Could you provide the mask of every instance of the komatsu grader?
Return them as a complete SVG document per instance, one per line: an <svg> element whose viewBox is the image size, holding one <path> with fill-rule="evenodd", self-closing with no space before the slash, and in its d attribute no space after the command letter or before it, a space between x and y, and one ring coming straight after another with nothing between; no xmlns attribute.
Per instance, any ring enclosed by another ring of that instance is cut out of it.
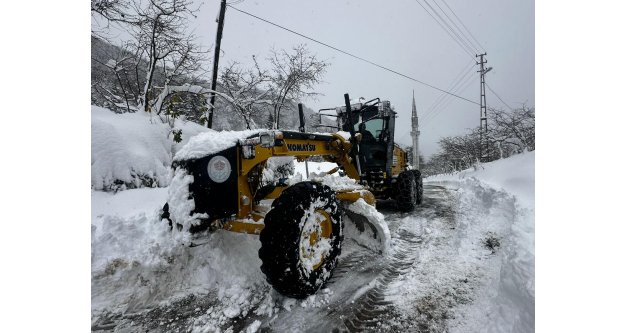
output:
<svg viewBox="0 0 625 333"><path fill-rule="evenodd" d="M376 99L363 103L350 104L349 94L345 94L345 106L331 109L321 109L319 115L336 117L336 133L316 133L304 132L303 112L300 104L300 132L271 130L259 131L235 141L228 147L217 151L189 148L181 157L177 154L174 160L175 175L170 187L168 201L163 208L162 217L179 230L195 233L219 229L260 235L261 246L258 253L262 262L261 269L269 283L279 292L289 297L302 298L315 293L330 277L340 255L343 238L343 219L350 219L360 232L368 228L380 242L388 242L388 228L384 221L374 219L376 199L394 199L400 211L411 211L422 201L422 184L420 172L411 168L407 162L407 153L394 143L395 112L388 101ZM352 186L330 187L319 177L311 181L263 183L263 173L270 157L291 156L302 162L314 155L339 165L327 174L338 172L352 179Z"/></svg>

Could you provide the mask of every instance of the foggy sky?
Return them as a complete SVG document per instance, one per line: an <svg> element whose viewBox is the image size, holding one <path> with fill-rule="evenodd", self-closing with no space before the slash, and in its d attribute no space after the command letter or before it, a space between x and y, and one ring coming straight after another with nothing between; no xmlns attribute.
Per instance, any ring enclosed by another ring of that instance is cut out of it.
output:
<svg viewBox="0 0 625 333"><path fill-rule="evenodd" d="M379 64L446 90L454 79L475 59L462 50L423 9L416 0L376 1L372 0L348 1L327 0L311 1L276 0L242 2L231 0L233 6ZM320 58L331 62L322 83L315 90L322 94L317 100L303 100L306 105L316 110L343 104L343 93L349 93L352 98L364 97L370 99L377 97L391 101L398 113L396 139L403 144L410 145L410 117L413 89L420 120L420 144L422 153L427 157L438 150L437 142L440 137L465 133L467 129L479 126L479 106L450 96L449 101L436 114L424 115L428 108L439 96L440 92L312 42L229 8L226 13L220 65L235 61L244 64L251 64L252 55L256 55L262 65L271 48L284 49L303 43ZM534 106L534 2L519 0L446 0L451 7L481 44L486 48L488 65L494 68L486 75L486 82L510 107L518 107L523 103ZM216 24L220 0L204 1L194 25L194 32L203 46L212 48L215 42ZM460 95L478 103L480 96L478 66L471 70L470 84ZM487 89L487 105L498 108L506 107ZM439 5L446 9L442 1L438 0Z"/></svg>

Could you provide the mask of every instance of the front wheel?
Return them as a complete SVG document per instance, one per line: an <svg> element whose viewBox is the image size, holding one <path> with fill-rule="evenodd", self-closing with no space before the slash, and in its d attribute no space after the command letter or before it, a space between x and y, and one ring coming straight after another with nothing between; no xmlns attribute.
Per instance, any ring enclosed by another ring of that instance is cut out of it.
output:
<svg viewBox="0 0 625 333"><path fill-rule="evenodd" d="M268 282L279 292L289 297L302 298L315 293L330 277L337 263L343 238L342 229L341 211L334 191L328 187L314 182L300 182L284 190L280 196L274 201L272 210L267 213L264 220L265 226L260 235L261 247L258 252L262 263L261 269L266 276Z"/></svg>

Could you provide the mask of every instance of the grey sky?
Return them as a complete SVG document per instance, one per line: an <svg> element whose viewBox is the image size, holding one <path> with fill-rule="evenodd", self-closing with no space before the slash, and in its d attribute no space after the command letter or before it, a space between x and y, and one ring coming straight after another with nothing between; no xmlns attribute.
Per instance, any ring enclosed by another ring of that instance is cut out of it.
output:
<svg viewBox="0 0 625 333"><path fill-rule="evenodd" d="M316 1L272 0L266 1L231 1L233 6L435 86L446 89L475 59L462 50L424 10L416 0L375 1L371 0L353 1L322 0ZM304 100L305 104L315 109L338 106L343 103L343 94L347 92L353 97L389 99L399 114L396 137L400 143L409 144L411 102L413 89L421 122L421 150L426 157L438 150L437 141L442 136L466 133L466 129L479 126L479 106L450 96L436 113L428 112L428 107L439 97L440 92L312 42L236 11L228 9L226 15L220 63L225 64L231 61L249 64L254 53L260 60L267 57L271 48L288 48L299 43L306 43L312 52L331 63L323 83L315 89L324 95L315 100ZM534 2L518 0L475 0L471 1L445 0L486 50L488 65L495 67L487 75L486 83L510 106L517 107L524 103L534 106ZM220 0L204 1L197 19L195 31L204 46L213 47ZM457 94L479 103L479 78L476 65L470 72L465 90ZM495 107L505 107L491 92L487 90L487 105ZM440 7L446 8L441 0L436 0ZM427 0L437 10L434 0Z"/></svg>

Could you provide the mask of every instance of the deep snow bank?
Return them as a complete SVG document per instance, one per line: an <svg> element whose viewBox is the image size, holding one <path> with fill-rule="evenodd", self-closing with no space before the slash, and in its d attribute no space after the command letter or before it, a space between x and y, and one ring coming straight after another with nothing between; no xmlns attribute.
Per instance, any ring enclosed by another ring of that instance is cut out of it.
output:
<svg viewBox="0 0 625 333"><path fill-rule="evenodd" d="M512 156L508 158L478 165L477 167L465 170L452 174L437 175L426 178L425 181L435 182L439 181L460 180L470 178L475 178L484 183L496 189L504 190L509 193L515 196L523 206L533 208L534 206L535 178L534 174L535 156L535 151L525 153Z"/></svg>
<svg viewBox="0 0 625 333"><path fill-rule="evenodd" d="M466 310L466 316L473 317L476 328L482 331L493 332L528 332L534 330L535 278L535 236L534 215L535 152L529 152L504 159L479 165L475 168L452 174L431 176L425 179L426 183L441 183L458 187L459 193L463 194L465 210L472 209L478 201L486 204L483 219L490 219L488 212L489 202L493 204L501 203L502 196L493 194L492 188L498 192L509 194L515 198L513 210L508 217L496 219L497 224L491 224L491 228L497 230L502 240L501 259L498 269L489 286L486 286L483 297ZM463 326L460 331L468 328Z"/></svg>
<svg viewBox="0 0 625 333"><path fill-rule="evenodd" d="M132 189L114 194L92 191L92 202L93 206L91 232L91 280L92 315L96 317L104 311L120 311L124 313L133 313L175 297L191 294L205 294L215 289L219 299L222 318L216 318L225 321L230 316L234 317L263 301L270 289L259 268L261 264L257 254L260 243L257 236L218 231L203 240L203 245L191 248L185 245L189 233L179 233L170 229L167 223L159 218L159 209L165 201L167 189Z"/></svg>
<svg viewBox="0 0 625 333"><path fill-rule="evenodd" d="M158 117L144 112L117 114L107 109L92 105L91 110L91 185L94 190L122 190L128 188L151 187L163 187L168 185L171 178L170 169L173 154L188 142L190 137L210 130L192 122L176 121L175 127L182 130L182 142L174 143L169 133L171 128L166 124L162 123Z"/></svg>

